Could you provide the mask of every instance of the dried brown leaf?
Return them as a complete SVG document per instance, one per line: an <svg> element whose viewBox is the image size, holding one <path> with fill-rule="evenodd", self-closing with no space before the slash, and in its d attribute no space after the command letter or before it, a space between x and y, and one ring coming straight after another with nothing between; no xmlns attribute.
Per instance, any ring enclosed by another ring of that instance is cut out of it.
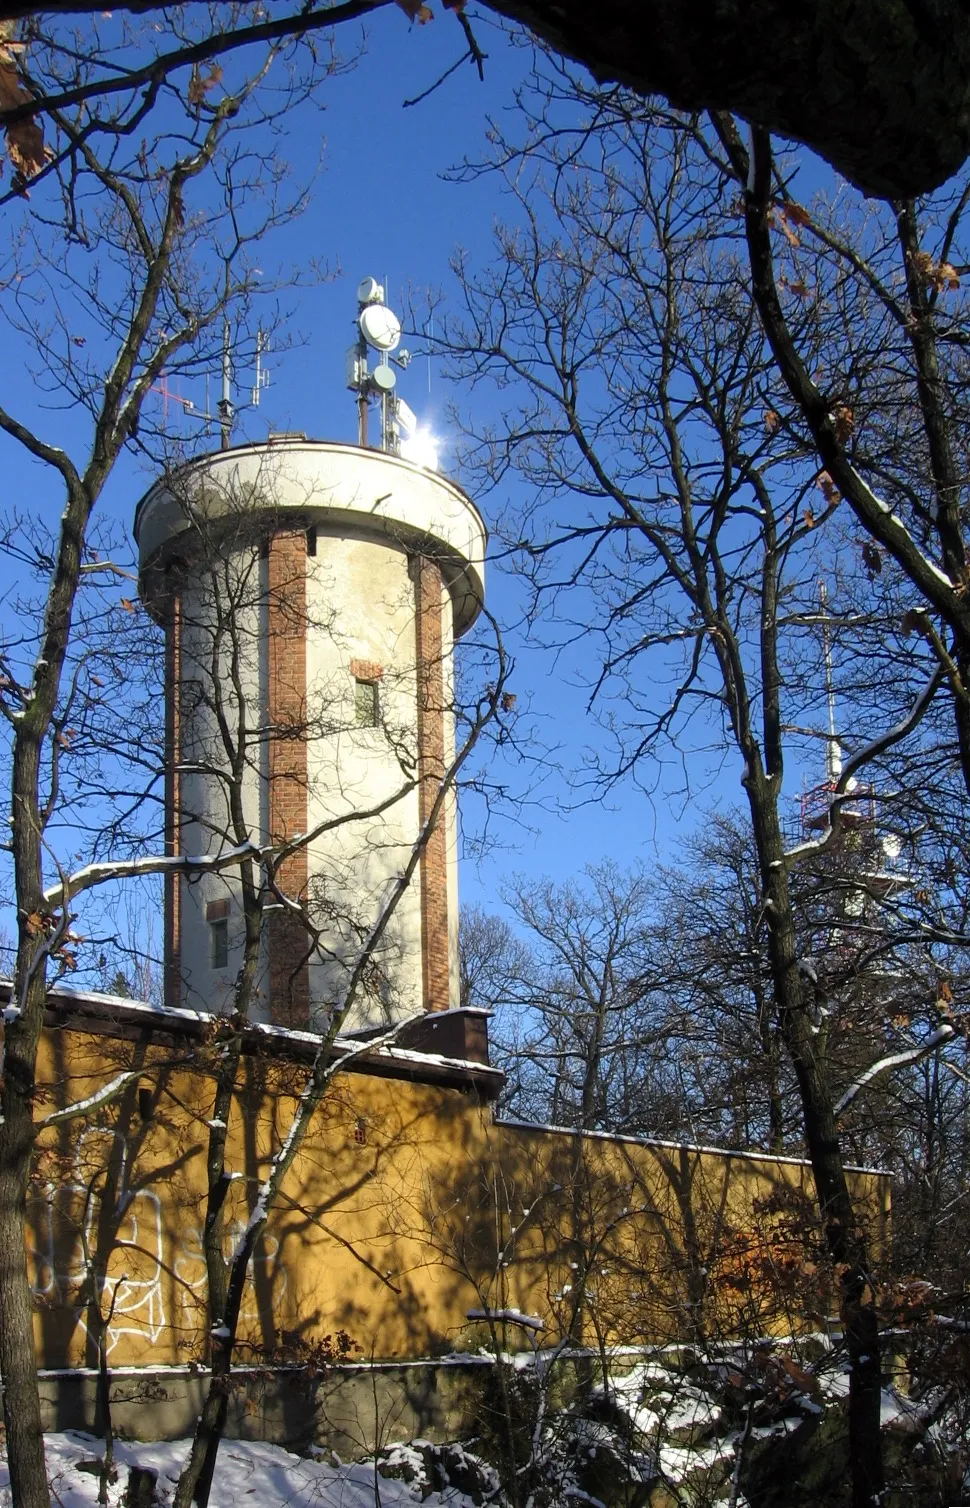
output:
<svg viewBox="0 0 970 1508"><path fill-rule="evenodd" d="M411 21L422 25L434 19L434 14L430 7L421 0L396 0L397 5L401 8Z"/></svg>
<svg viewBox="0 0 970 1508"><path fill-rule="evenodd" d="M840 501L841 495L829 473L823 470L818 476L816 484L829 506L833 506Z"/></svg>
<svg viewBox="0 0 970 1508"><path fill-rule="evenodd" d="M14 187L22 187L44 166L45 158L43 131L35 116L28 117L6 128L7 153L14 170ZM15 41L12 34L12 23L0 27L0 109L7 111L31 103L32 97L24 86L16 65L17 56L23 46Z"/></svg>
<svg viewBox="0 0 970 1508"><path fill-rule="evenodd" d="M853 409L847 404L842 403L834 406L831 415L836 437L840 444L844 442L853 431L855 422Z"/></svg>
<svg viewBox="0 0 970 1508"><path fill-rule="evenodd" d="M789 224L786 214L783 210L781 215L775 222L776 228L780 230L793 248L798 248L801 244L800 239L794 227Z"/></svg>
<svg viewBox="0 0 970 1508"><path fill-rule="evenodd" d="M808 211L802 206L795 201L791 201L784 206L784 215L794 224L800 226L811 225L811 217Z"/></svg>

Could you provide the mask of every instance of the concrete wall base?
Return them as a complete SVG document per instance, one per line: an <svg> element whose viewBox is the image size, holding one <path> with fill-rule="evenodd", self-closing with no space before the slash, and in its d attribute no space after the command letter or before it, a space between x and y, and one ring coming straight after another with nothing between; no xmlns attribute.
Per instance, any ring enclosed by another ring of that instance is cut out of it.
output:
<svg viewBox="0 0 970 1508"><path fill-rule="evenodd" d="M439 1442L454 1440L474 1427L478 1403L490 1369L490 1362L472 1360L335 1367L322 1376L310 1377L303 1370L285 1368L236 1373L237 1383L230 1400L227 1438L269 1441L299 1452L314 1444L331 1448L344 1460L365 1458L384 1445L420 1437ZM137 1440L170 1440L191 1436L204 1397L206 1374L185 1369L123 1369L112 1375L111 1396L112 1425L117 1436ZM96 1403L97 1375L85 1369L42 1373L39 1379L44 1431L80 1430L98 1434L102 1430Z"/></svg>

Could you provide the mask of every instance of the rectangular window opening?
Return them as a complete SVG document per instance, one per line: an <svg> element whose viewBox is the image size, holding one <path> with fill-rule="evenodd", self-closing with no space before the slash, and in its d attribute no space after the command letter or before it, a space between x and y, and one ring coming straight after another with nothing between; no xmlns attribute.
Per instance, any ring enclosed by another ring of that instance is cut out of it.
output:
<svg viewBox="0 0 970 1508"><path fill-rule="evenodd" d="M225 969L228 965L228 917L219 917L209 921L211 967L216 970Z"/></svg>
<svg viewBox="0 0 970 1508"><path fill-rule="evenodd" d="M315 526L309 526L306 531L306 551L308 556L315 557L317 553L317 531Z"/></svg>
<svg viewBox="0 0 970 1508"><path fill-rule="evenodd" d="M355 719L357 727L378 727L380 711L379 700L379 682L375 680L366 680L355 677Z"/></svg>
<svg viewBox="0 0 970 1508"><path fill-rule="evenodd" d="M140 1085L138 1091L138 1113L142 1122L150 1122L154 1117L154 1107L152 1090L150 1086Z"/></svg>

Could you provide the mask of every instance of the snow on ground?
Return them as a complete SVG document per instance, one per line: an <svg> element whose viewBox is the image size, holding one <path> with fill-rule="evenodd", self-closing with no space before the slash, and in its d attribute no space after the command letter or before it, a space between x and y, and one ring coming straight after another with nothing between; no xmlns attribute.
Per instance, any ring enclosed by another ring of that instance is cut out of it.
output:
<svg viewBox="0 0 970 1508"><path fill-rule="evenodd" d="M223 1440L219 1452L209 1508L314 1508L373 1508L378 1499L382 1508L410 1508L422 1501L420 1484L378 1477L379 1500L375 1491L374 1463L332 1466L322 1461L302 1458L271 1444ZM49 1480L60 1508L97 1508L98 1476L78 1470L78 1463L101 1457L104 1448L100 1439L73 1431L45 1436ZM119 1477L109 1491L109 1503L115 1508L123 1501L129 1463L158 1472L157 1503L168 1505L189 1441L159 1443L117 1442L115 1454ZM441 1492L433 1492L424 1499L429 1508L473 1508L471 1498L453 1487ZM5 1459L0 1456L0 1508L10 1508L12 1501Z"/></svg>

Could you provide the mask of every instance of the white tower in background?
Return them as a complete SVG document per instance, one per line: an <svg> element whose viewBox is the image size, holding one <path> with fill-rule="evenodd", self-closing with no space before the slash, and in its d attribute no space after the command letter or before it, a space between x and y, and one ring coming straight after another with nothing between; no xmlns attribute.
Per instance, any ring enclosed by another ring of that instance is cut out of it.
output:
<svg viewBox="0 0 970 1508"><path fill-rule="evenodd" d="M166 632L167 842L172 853L215 854L234 848L244 836L285 847L276 877L278 893L263 916L257 993L263 1018L294 1027L322 1026L341 997L360 945L419 836L454 750L453 643L473 624L483 604L486 531L474 504L453 482L386 449L275 435L265 444L231 447L190 462L157 482L139 504L135 521L142 600ZM419 874L397 908L380 954L346 1029L364 1030L422 1012L440 1012L458 1004L456 813L451 799L420 860ZM237 868L169 880L166 890L166 1001L213 1011L230 1009L245 936L244 874ZM382 402L382 443L397 433L385 376L375 392Z"/></svg>

